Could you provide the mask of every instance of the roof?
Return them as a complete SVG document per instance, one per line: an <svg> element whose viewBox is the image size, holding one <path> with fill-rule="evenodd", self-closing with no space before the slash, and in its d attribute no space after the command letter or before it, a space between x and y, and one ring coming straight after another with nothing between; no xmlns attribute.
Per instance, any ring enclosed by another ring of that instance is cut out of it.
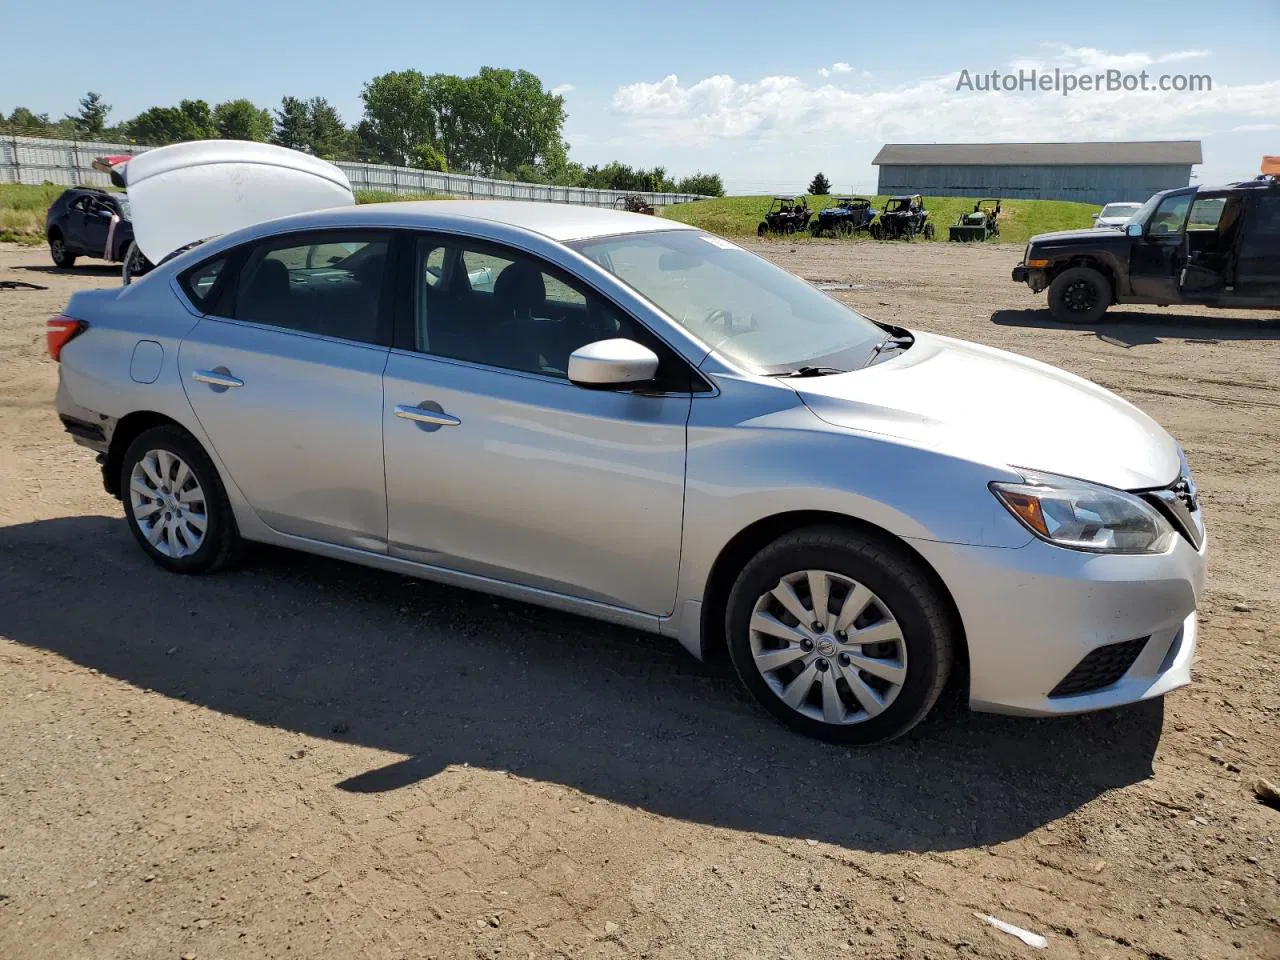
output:
<svg viewBox="0 0 1280 960"><path fill-rule="evenodd" d="M560 243L633 233L697 229L680 222L651 215L602 208L547 202L492 200L425 200L352 205L299 214L263 223L251 228L255 234L264 236L281 229L318 228L347 225L362 227L401 227L417 229L456 229L462 221L482 221L535 233Z"/></svg>
<svg viewBox="0 0 1280 960"><path fill-rule="evenodd" d="M1199 164L1203 162L1200 140L1168 141L1045 143L894 144L885 144L872 161L873 165L1173 165Z"/></svg>
<svg viewBox="0 0 1280 960"><path fill-rule="evenodd" d="M481 219L538 233L559 242L569 242L597 237L675 229L695 229L685 224L648 214L634 213L613 209L547 202L491 200L439 200L362 205L351 209L350 215L373 214L401 221L407 215L416 220L429 221L439 217Z"/></svg>

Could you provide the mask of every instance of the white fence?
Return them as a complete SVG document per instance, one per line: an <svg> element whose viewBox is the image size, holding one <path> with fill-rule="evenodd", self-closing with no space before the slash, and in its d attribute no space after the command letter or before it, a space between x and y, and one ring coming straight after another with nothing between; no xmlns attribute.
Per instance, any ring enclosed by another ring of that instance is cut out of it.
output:
<svg viewBox="0 0 1280 960"><path fill-rule="evenodd" d="M337 162L356 190L369 189L401 194L435 193L472 198L530 200L613 208L628 192L516 182L401 167L351 162ZM136 145L2 135L0 139L0 183L87 185L108 186L109 176L91 168L96 157L121 154L136 155L150 148ZM655 207L703 199L699 194L641 192L636 194Z"/></svg>

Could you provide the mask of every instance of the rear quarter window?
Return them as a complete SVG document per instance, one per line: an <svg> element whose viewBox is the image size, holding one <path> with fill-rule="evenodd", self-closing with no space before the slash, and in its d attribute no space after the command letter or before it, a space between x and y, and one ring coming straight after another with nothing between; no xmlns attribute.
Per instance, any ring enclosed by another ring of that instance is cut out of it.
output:
<svg viewBox="0 0 1280 960"><path fill-rule="evenodd" d="M218 296L225 284L226 269L229 257L223 256L202 263L188 270L180 279L180 284L195 307L203 313L211 312Z"/></svg>

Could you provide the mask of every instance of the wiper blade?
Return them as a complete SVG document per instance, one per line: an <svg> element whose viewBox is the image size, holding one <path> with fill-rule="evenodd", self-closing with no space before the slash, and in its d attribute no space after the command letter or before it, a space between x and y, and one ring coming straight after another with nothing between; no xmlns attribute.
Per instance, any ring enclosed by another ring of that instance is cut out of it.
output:
<svg viewBox="0 0 1280 960"><path fill-rule="evenodd" d="M887 337L874 348L864 366L869 366L886 350L908 348L914 341L914 337L909 334L904 335L891 335Z"/></svg>
<svg viewBox="0 0 1280 960"><path fill-rule="evenodd" d="M846 373L846 370L831 367L819 366L801 366L794 371L784 374L779 374L778 376L793 378L805 378Z"/></svg>

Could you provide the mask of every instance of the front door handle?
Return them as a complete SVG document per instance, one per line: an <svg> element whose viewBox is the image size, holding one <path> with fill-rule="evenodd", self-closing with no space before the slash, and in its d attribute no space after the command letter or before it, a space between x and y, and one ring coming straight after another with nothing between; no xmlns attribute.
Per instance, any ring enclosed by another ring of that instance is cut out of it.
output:
<svg viewBox="0 0 1280 960"><path fill-rule="evenodd" d="M244 382L223 369L213 370L195 370L192 374L192 379L197 382L205 383L213 387L228 388L236 388L244 386Z"/></svg>
<svg viewBox="0 0 1280 960"><path fill-rule="evenodd" d="M408 405L402 404L394 406L394 413L398 417L419 423L436 426L455 426L460 425L461 419L446 413L436 405Z"/></svg>

